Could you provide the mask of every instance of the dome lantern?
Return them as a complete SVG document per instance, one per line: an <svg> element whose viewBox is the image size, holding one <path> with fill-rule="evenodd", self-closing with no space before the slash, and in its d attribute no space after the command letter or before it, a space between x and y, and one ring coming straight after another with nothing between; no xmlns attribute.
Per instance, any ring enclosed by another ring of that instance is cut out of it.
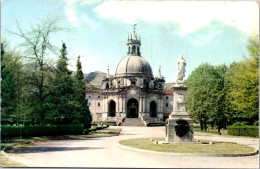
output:
<svg viewBox="0 0 260 169"><path fill-rule="evenodd" d="M129 39L129 35L128 38L128 43L127 41L128 50L127 54L129 55L136 56L141 56L140 48L141 44L141 39L139 35L139 38L136 34L136 24L134 24L133 29L133 31Z"/></svg>

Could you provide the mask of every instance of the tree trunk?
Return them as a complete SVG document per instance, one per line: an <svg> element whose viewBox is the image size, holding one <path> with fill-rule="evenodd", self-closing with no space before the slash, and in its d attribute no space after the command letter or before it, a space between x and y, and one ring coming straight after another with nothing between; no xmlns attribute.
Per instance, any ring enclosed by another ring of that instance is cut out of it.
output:
<svg viewBox="0 0 260 169"><path fill-rule="evenodd" d="M204 121L200 120L200 129L203 130L203 122Z"/></svg>
<svg viewBox="0 0 260 169"><path fill-rule="evenodd" d="M206 132L207 128L206 119L205 121L204 119L204 129Z"/></svg>

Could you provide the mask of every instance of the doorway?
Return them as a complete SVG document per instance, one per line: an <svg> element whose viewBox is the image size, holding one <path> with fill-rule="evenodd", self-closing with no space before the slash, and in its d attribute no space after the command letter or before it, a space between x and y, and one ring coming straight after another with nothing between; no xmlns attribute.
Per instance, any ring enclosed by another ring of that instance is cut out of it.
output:
<svg viewBox="0 0 260 169"><path fill-rule="evenodd" d="M157 107L155 102L153 100L150 104L150 117L157 117Z"/></svg>
<svg viewBox="0 0 260 169"><path fill-rule="evenodd" d="M135 99L130 99L127 103L127 118L138 118L138 101Z"/></svg>
<svg viewBox="0 0 260 169"><path fill-rule="evenodd" d="M110 117L114 117L116 112L116 105L115 101L111 100L108 107L108 116Z"/></svg>

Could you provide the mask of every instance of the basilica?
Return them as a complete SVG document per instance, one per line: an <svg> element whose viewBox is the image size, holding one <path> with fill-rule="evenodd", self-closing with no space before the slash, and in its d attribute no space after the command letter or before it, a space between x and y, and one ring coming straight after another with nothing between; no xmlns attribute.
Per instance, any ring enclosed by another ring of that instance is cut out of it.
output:
<svg viewBox="0 0 260 169"><path fill-rule="evenodd" d="M107 75L103 78L101 89L94 89L86 92L86 96L93 119L93 121L112 121L121 122L126 119L134 119L138 120L145 125L149 122L160 121L164 121L173 110L173 92L169 89L164 89L165 78L161 74L160 68L157 76L154 76L150 65L141 54L141 38L136 35L135 25L133 31L127 41L127 55L119 61L114 76L110 75L108 69Z"/></svg>

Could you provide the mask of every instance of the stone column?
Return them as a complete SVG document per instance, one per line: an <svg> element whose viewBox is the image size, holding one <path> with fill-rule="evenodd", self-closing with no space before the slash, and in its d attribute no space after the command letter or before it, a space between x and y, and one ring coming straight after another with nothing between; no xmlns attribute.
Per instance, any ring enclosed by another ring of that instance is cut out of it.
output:
<svg viewBox="0 0 260 169"><path fill-rule="evenodd" d="M172 88L173 88L173 94L174 98L173 99L173 112L169 115L169 119L167 121L166 132L166 136L165 141L169 143L190 142L194 141L193 140L193 124L192 120L187 112L186 112L185 108L185 104L187 85L186 87L184 83L175 83Z"/></svg>

